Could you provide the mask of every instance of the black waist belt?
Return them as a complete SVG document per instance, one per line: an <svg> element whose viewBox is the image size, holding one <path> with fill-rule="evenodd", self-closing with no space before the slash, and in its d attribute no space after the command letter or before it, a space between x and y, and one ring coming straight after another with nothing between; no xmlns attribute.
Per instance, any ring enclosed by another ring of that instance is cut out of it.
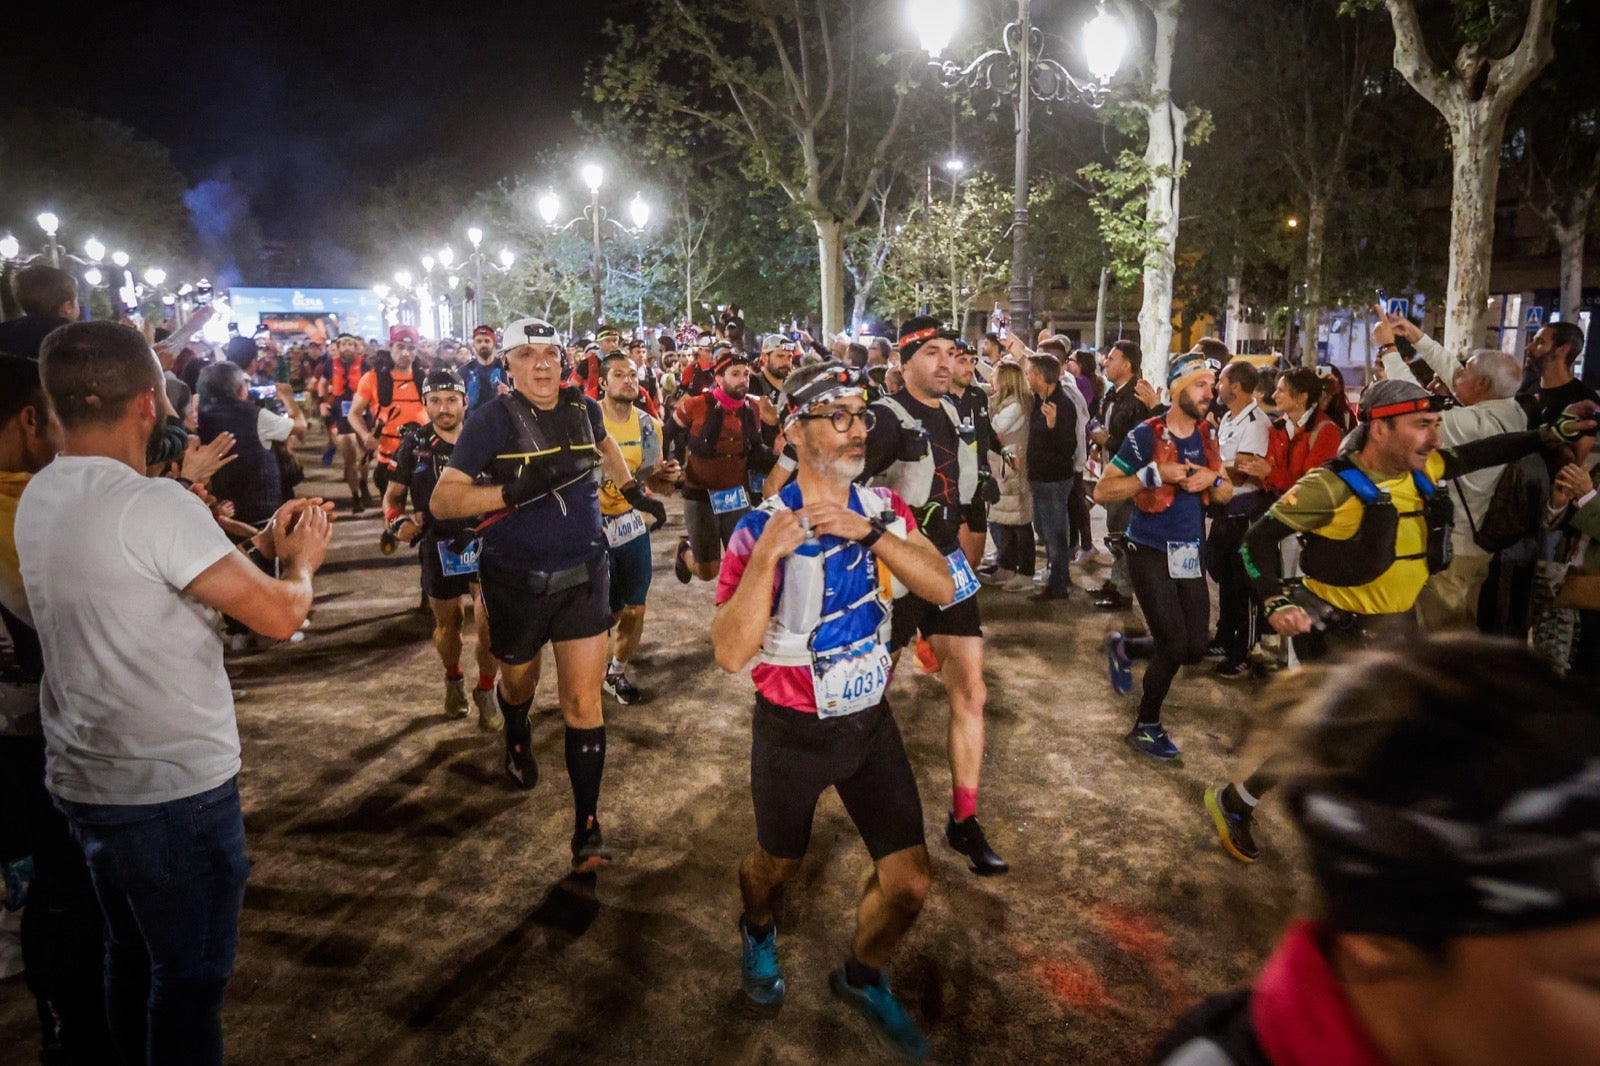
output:
<svg viewBox="0 0 1600 1066"><path fill-rule="evenodd" d="M942 522L959 526L963 520L964 512L959 508L949 505L933 503L929 503L911 509L916 516L920 525L925 526L938 522Z"/></svg>
<svg viewBox="0 0 1600 1066"><path fill-rule="evenodd" d="M509 586L538 595L552 594L583 585L591 580L592 561L586 561L568 568L553 572L511 570L484 562L480 563L480 571L484 578L497 584Z"/></svg>

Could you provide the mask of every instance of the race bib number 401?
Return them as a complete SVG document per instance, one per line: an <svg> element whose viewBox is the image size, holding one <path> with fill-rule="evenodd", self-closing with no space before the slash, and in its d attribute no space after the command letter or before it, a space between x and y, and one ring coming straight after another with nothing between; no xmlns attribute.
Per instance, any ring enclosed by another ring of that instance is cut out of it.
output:
<svg viewBox="0 0 1600 1066"><path fill-rule="evenodd" d="M1202 576L1199 542L1167 542L1167 552L1169 577L1175 579L1194 579Z"/></svg>

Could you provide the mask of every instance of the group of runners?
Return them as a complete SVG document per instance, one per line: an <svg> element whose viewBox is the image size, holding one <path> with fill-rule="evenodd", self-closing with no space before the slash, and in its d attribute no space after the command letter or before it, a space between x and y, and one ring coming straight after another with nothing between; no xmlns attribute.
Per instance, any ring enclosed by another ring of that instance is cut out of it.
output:
<svg viewBox="0 0 1600 1066"><path fill-rule="evenodd" d="M644 628L665 495L682 493L685 532L668 553L680 582L715 582L710 637L716 663L731 674L748 670L754 688L749 772L756 840L738 865L741 989L751 1004L771 1011L788 993L773 902L806 857L818 798L832 787L872 856L850 941L828 983L890 1049L915 1060L929 1053L925 1034L884 973L922 909L932 880L921 795L888 692L907 647L945 689L950 793L943 840L981 878L1009 872L977 817L985 746L984 640L977 568L987 541L990 453L1011 462L990 426L973 354L946 324L923 315L900 325L891 391L858 367L778 333L753 345L700 333L676 366L658 366L643 343L607 329L580 345L537 317L474 332L470 358L423 360L415 330L396 326L385 349L344 335L307 382L344 471L353 514L367 508L366 461L382 499L382 547L415 549L444 679L443 710L503 735L505 773L515 789L533 790L540 776L529 719L546 644L552 651L573 807L571 871L590 876L612 860L599 813L607 750L605 696L626 707L646 699L631 670ZM1360 423L1328 464L1307 471L1235 530L1237 564L1267 621L1309 664L1414 638L1411 608L1426 580L1448 564L1449 513L1441 483L1547 449L1573 449L1596 429L1594 403L1569 405L1539 428L1440 448L1438 398L1414 383L1389 379L1362 394ZM1128 746L1159 763L1178 756L1160 715L1179 668L1203 657L1211 628L1201 546L1236 494L1254 489L1235 376L1202 349L1172 358L1165 405L1123 433L1094 494L1105 505L1131 501L1123 557L1150 635L1107 634L1105 649L1113 689L1131 693L1133 658L1149 659ZM1467 653L1420 644L1416 702L1377 725L1350 698L1327 705L1292 760L1279 753L1239 781L1207 790L1203 801L1226 851L1241 862L1256 858L1252 816L1261 795L1282 780L1296 820L1330 862L1316 873L1342 893L1333 916L1353 938L1374 932L1351 894L1375 890L1358 866L1410 877L1428 859L1406 853L1428 831L1464 882L1476 854L1537 882L1544 872L1509 839L1470 841L1395 812L1452 810L1457 820L1483 817L1443 769L1418 766L1422 797L1388 789L1384 743L1415 754ZM263 565L304 555L269 629L286 633L300 626L328 534L321 500L301 501L304 545L272 527L252 541ZM1552 680L1529 739L1550 748L1560 727L1586 745L1518 771L1531 789L1559 779L1573 796L1593 790L1575 756L1600 757L1600 739ZM1172 1045L1173 1063L1252 1062L1249 1028L1237 1000L1189 1019ZM1447 933L1543 927L1506 909L1538 909L1516 882L1478 894L1455 882ZM1556 912L1561 922L1600 911L1600 889L1581 849L1561 846L1561 890L1579 903ZM1568 825L1555 801L1503 796L1544 848ZM285 590L247 566L226 608L250 625L260 589ZM1011 344L1046 398L1061 372L1056 356ZM163 422L137 405L118 423L130 450ZM1361 818L1388 818L1381 854L1362 854ZM1329 981L1311 947L1292 939L1294 971ZM1298 536L1300 580L1287 579L1279 548ZM475 624L474 685L463 671L468 606ZM1493 762L1493 729L1482 723L1471 757ZM1416 919L1422 896L1372 911ZM135 350L119 356L131 381L145 372ZM1230 414L1211 428L1219 378ZM1346 754L1338 738L1364 732L1366 748ZM80 346L128 347L120 335Z"/></svg>

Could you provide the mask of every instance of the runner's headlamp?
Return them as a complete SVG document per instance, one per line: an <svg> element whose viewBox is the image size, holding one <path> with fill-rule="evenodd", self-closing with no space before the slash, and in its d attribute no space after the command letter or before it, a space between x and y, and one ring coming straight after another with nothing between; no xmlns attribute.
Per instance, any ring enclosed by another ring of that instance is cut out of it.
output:
<svg viewBox="0 0 1600 1066"><path fill-rule="evenodd" d="M432 371L425 379L421 390L423 398L435 393L450 392L455 392L465 397L466 393L465 385L453 370L445 369Z"/></svg>
<svg viewBox="0 0 1600 1066"><path fill-rule="evenodd" d="M1415 413L1435 412L1444 410L1444 401L1440 396L1430 394L1429 396L1399 401L1361 410L1359 414L1359 421L1365 423L1378 419L1394 417Z"/></svg>
<svg viewBox="0 0 1600 1066"><path fill-rule="evenodd" d="M780 394L783 400L784 424L786 428L811 408L841 399L853 397L867 400L866 381L859 371L836 361L797 370L786 379Z"/></svg>

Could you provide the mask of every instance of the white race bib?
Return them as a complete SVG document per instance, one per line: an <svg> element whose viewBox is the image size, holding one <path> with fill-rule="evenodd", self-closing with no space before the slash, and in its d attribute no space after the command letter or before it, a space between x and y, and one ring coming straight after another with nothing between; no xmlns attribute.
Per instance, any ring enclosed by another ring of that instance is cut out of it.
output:
<svg viewBox="0 0 1600 1066"><path fill-rule="evenodd" d="M710 501L713 512L719 515L750 508L748 495L744 486L737 486L730 489L709 491Z"/></svg>
<svg viewBox="0 0 1600 1066"><path fill-rule="evenodd" d="M949 568L955 583L955 598L949 603L940 609L948 609L972 597L978 590L980 585L964 553L958 549L946 557Z"/></svg>
<svg viewBox="0 0 1600 1066"><path fill-rule="evenodd" d="M631 509L621 515L607 516L603 524L607 541L610 547L615 548L620 547L646 534L647 530L644 518L638 510Z"/></svg>
<svg viewBox="0 0 1600 1066"><path fill-rule="evenodd" d="M872 635L850 645L830 652L812 652L812 670L815 701L819 718L839 717L858 713L877 705L882 699L888 683L891 663L888 649Z"/></svg>
<svg viewBox="0 0 1600 1066"><path fill-rule="evenodd" d="M481 539L474 539L464 550L458 553L451 550L449 544L441 541L436 544L440 558L442 572L446 577L463 576L477 573L479 566L479 558L481 550Z"/></svg>
<svg viewBox="0 0 1600 1066"><path fill-rule="evenodd" d="M1167 542L1167 554L1169 577L1176 579L1193 579L1202 577L1199 542Z"/></svg>

